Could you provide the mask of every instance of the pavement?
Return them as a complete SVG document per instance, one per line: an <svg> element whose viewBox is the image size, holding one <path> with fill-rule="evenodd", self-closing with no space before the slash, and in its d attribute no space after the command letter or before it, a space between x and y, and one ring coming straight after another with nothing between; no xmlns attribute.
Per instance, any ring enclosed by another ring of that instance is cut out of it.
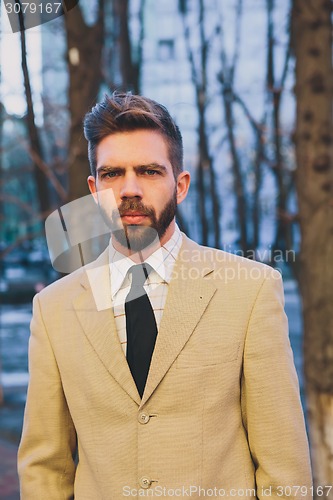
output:
<svg viewBox="0 0 333 500"><path fill-rule="evenodd" d="M16 468L17 452L17 445L4 440L0 438L0 496L1 500L20 500L19 488L19 484L17 472Z"/></svg>
<svg viewBox="0 0 333 500"><path fill-rule="evenodd" d="M26 386L19 386L15 387L4 387L4 399L0 409L0 500L20 500L19 489L19 484L17 472L17 451L21 432L25 400Z"/></svg>

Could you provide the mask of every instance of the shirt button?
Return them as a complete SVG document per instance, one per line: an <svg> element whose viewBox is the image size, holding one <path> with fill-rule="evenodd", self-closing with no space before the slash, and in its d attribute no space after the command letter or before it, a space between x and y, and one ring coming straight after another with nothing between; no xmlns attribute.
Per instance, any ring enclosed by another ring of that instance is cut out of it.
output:
<svg viewBox="0 0 333 500"><path fill-rule="evenodd" d="M140 478L139 483L142 488L147 489L149 488L152 482L150 479L145 476Z"/></svg>
<svg viewBox="0 0 333 500"><path fill-rule="evenodd" d="M144 424L148 423L150 419L150 416L145 413L141 413L138 415L138 419L139 423Z"/></svg>

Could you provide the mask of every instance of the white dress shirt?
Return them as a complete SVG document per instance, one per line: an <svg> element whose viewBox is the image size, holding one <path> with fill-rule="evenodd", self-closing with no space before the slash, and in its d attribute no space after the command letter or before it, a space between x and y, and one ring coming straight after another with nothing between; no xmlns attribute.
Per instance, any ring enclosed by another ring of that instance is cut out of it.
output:
<svg viewBox="0 0 333 500"><path fill-rule="evenodd" d="M168 288L172 275L172 271L182 243L182 236L177 224L175 230L171 238L144 261L153 268L144 284L144 288L150 300L155 316L157 327L158 330L161 321L166 301ZM109 253L111 290L112 304L118 335L125 355L127 342L125 309L125 300L130 290L132 277L128 274L129 268L136 264L130 257L126 257L114 248L111 240Z"/></svg>

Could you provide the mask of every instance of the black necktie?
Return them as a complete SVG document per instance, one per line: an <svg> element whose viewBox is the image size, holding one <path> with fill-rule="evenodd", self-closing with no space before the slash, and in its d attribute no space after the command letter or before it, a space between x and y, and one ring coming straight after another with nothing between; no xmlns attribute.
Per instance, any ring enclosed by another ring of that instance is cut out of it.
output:
<svg viewBox="0 0 333 500"><path fill-rule="evenodd" d="M126 355L128 364L140 395L142 397L148 374L152 355L156 341L157 331L157 327L154 313L149 299L144 289L143 285L152 269L148 264L139 264L131 267L129 271L132 275L132 281L131 288L125 300L126 327L127 333L127 351Z"/></svg>

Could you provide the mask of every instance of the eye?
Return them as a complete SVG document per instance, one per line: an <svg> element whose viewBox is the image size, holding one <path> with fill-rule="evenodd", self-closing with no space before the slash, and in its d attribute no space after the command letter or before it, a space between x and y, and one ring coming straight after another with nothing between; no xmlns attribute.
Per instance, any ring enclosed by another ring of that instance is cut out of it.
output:
<svg viewBox="0 0 333 500"><path fill-rule="evenodd" d="M115 171L111 171L109 172L104 173L101 175L101 179L109 178L113 178L119 175L119 172Z"/></svg>
<svg viewBox="0 0 333 500"><path fill-rule="evenodd" d="M146 171L145 169L145 174L149 176L153 176L158 174L159 172L155 170L151 169L147 169Z"/></svg>

